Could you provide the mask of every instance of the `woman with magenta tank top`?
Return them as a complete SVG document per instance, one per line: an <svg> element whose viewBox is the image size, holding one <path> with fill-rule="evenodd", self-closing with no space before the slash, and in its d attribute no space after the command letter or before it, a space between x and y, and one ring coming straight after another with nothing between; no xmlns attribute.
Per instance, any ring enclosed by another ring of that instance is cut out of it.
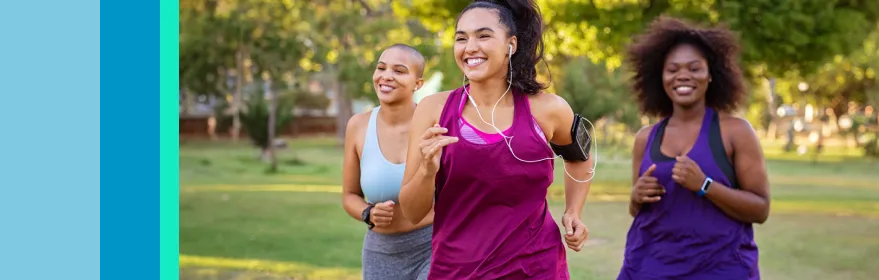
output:
<svg viewBox="0 0 879 280"><path fill-rule="evenodd" d="M362 256L363 280L422 280L427 278L431 253L432 215L427 215L421 219L410 222L404 218L397 204L405 162L411 118L415 110L414 93L423 83L424 59L418 51L407 45L396 44L383 51L376 64L373 76L373 83L380 105L369 112L357 114L347 122L343 171L343 207L351 217L365 224L368 229L363 241Z"/></svg>
<svg viewBox="0 0 879 280"><path fill-rule="evenodd" d="M628 58L635 71L634 86L643 114L662 118L659 123L643 128L637 134L633 151L633 187L629 210L634 219L627 236L624 261L618 279L690 279L723 280L759 279L758 252L752 224L765 222L769 212L769 187L762 149L751 125L744 119L731 115L745 96L742 76L737 62L738 46L733 34L725 29L705 29L692 27L676 19L660 18L630 46Z"/></svg>
<svg viewBox="0 0 879 280"><path fill-rule="evenodd" d="M542 21L539 10L533 0L513 1L475 1L460 14L456 24L454 55L469 84L455 90L431 95L421 101L413 118L407 162L399 204L405 217L413 222L419 221L434 208L433 251L428 279L569 279L564 244L576 251L581 250L588 232L580 217L592 173L592 160L582 148L586 144L572 139L572 126L577 122L570 106L558 96L541 92L547 87L536 80L536 65L542 58ZM565 178L566 208L561 220L566 232L562 233L550 213L547 203L547 190L553 180L553 161L556 149L566 160L566 171L577 180Z"/></svg>

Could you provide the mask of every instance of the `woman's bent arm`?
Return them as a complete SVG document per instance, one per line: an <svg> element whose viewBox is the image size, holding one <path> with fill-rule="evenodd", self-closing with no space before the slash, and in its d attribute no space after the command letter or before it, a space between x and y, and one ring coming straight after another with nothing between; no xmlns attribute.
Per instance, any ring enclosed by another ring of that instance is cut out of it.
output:
<svg viewBox="0 0 879 280"><path fill-rule="evenodd" d="M723 127L730 130L730 135L736 135L732 142L733 148L734 168L738 178L740 189L735 189L724 186L719 183L708 190L706 197L712 201L725 213L731 217L742 222L762 224L767 220L770 208L769 189L769 184L765 162L760 143L751 125L745 120L737 118L730 118Z"/></svg>
<svg viewBox="0 0 879 280"><path fill-rule="evenodd" d="M652 126L645 126L638 131L636 135L632 152L633 157L632 162L632 189L638 180L640 174L640 168L646 148ZM634 201L634 199L630 197L629 206L629 212L632 217L635 217L640 211L642 205Z"/></svg>
<svg viewBox="0 0 879 280"><path fill-rule="evenodd" d="M564 161L566 172L564 179L566 207L564 213L578 218L581 217L582 211L591 186L592 179L594 176L594 154L590 154L588 160L584 161ZM550 106L553 118L553 123L554 130L552 136L551 142L557 145L567 145L573 143L571 132L575 116L571 108L563 98L554 95ZM593 152L590 147L584 147L589 151Z"/></svg>
<svg viewBox="0 0 879 280"><path fill-rule="evenodd" d="M359 114L350 118L347 124L346 129L344 148L343 171L343 180L342 201L343 207L349 215L356 220L361 221L363 211L368 205L365 200L360 184L360 156L357 151L355 145L357 137L360 137L359 129L365 126L369 116L364 114Z"/></svg>
<svg viewBox="0 0 879 280"><path fill-rule="evenodd" d="M403 215L411 224L417 224L428 215L433 206L435 189L435 172L429 172L423 168L423 161L421 143L422 137L428 129L435 125L437 121L437 107L441 110L449 93L438 93L424 98L415 110L410 128L409 143L405 169L400 194L400 206Z"/></svg>

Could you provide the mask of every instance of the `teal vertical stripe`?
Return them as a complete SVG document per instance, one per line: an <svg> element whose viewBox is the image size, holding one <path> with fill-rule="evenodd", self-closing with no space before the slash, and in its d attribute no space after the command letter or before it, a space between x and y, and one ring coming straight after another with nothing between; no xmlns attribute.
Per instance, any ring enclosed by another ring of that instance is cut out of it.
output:
<svg viewBox="0 0 879 280"><path fill-rule="evenodd" d="M179 61L179 2L175 0L161 0L160 5L160 168L160 279L165 280L179 279L179 153L178 91L179 79L178 75Z"/></svg>

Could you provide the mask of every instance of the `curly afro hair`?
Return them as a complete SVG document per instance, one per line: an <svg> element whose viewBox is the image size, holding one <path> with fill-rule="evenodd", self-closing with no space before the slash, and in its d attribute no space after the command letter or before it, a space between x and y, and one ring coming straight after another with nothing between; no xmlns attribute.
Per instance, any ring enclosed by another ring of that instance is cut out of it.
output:
<svg viewBox="0 0 879 280"><path fill-rule="evenodd" d="M723 27L713 28L698 28L681 20L663 16L654 21L643 34L635 37L627 52L627 62L634 71L633 85L642 113L651 116L667 117L673 113L673 105L663 86L663 74L665 61L670 50L679 44L688 44L697 48L706 60L712 80L707 89L705 96L705 105L718 111L729 112L736 110L744 98L745 93L743 76L738 64L739 46L737 37L728 29Z"/></svg>

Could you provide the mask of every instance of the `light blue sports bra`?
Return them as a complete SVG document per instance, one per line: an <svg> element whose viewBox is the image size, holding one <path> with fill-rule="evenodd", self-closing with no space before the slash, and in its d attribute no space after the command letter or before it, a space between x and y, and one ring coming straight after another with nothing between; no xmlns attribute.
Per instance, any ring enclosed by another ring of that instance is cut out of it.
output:
<svg viewBox="0 0 879 280"><path fill-rule="evenodd" d="M377 203L392 200L397 203L404 173L405 163L398 164L394 164L388 161L383 155L378 142L376 124L377 114L380 110L380 106L373 109L370 116L367 128L360 164L361 171L360 178L361 189L369 203Z"/></svg>

